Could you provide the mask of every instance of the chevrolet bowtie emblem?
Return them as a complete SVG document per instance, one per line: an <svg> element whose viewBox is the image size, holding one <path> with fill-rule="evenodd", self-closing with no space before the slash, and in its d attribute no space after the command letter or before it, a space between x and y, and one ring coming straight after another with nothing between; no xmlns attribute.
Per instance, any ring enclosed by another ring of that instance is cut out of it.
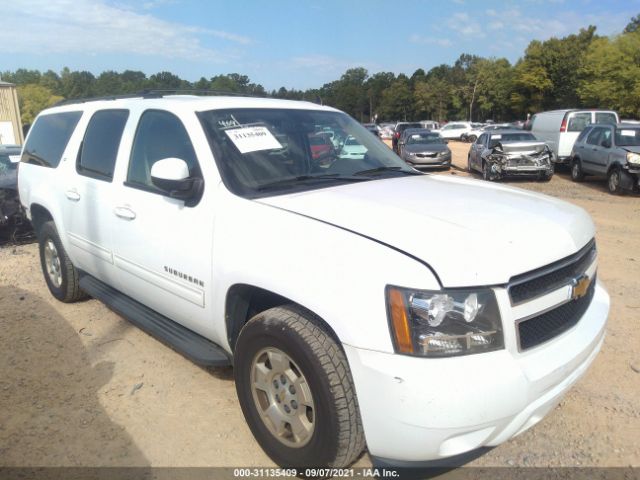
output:
<svg viewBox="0 0 640 480"><path fill-rule="evenodd" d="M591 282L591 278L585 274L584 274L579 277L573 279L572 285L571 298L572 300L576 300L586 295L589 288Z"/></svg>

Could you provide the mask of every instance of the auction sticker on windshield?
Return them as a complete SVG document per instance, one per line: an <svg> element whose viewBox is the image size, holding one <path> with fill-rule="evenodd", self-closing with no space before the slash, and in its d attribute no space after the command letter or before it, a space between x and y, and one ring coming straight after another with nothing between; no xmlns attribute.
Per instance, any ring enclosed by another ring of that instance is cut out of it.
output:
<svg viewBox="0 0 640 480"><path fill-rule="evenodd" d="M266 127L262 126L254 126L228 130L224 131L242 154L263 150L282 149L282 146Z"/></svg>

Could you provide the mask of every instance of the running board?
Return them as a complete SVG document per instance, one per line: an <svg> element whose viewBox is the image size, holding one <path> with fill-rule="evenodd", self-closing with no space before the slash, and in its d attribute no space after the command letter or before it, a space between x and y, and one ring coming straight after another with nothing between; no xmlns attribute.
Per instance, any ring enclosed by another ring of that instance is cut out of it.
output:
<svg viewBox="0 0 640 480"><path fill-rule="evenodd" d="M228 366L232 364L229 355L219 346L209 340L145 306L88 274L83 274L79 282L80 288L93 297L106 304L109 308L149 334L171 347L198 365L207 366Z"/></svg>

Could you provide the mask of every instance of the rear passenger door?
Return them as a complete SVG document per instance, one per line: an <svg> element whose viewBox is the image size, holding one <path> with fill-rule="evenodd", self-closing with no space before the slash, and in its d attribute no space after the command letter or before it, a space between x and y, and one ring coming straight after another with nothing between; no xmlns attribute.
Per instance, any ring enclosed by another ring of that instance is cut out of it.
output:
<svg viewBox="0 0 640 480"><path fill-rule="evenodd" d="M585 172L593 174L598 173L597 160L598 152L604 129L601 127L593 127L586 137L585 145L581 153L582 167Z"/></svg>
<svg viewBox="0 0 640 480"><path fill-rule="evenodd" d="M77 267L108 283L113 284L117 281L113 265L113 240L111 234L113 199L113 175L123 131L129 116L129 111L124 109L97 110L90 118L75 160L75 174L66 176L64 188L65 204L64 212L67 235L72 251L72 257Z"/></svg>
<svg viewBox="0 0 640 480"><path fill-rule="evenodd" d="M205 183L202 195L194 204L171 197L153 184L150 173L154 163L165 158L179 158L187 163L191 177L202 177L202 170L194 144L204 145L206 141L197 117L181 118L166 110L149 109L141 113L136 127L128 132L127 137L134 137L129 147L127 168L117 172L120 178L113 211L114 259L123 292L137 301L203 335L211 335L207 329L212 323L206 309L211 307L204 291L211 291L213 222L214 210L211 198L216 186ZM191 122L189 131L202 134L202 141L194 143L183 121Z"/></svg>

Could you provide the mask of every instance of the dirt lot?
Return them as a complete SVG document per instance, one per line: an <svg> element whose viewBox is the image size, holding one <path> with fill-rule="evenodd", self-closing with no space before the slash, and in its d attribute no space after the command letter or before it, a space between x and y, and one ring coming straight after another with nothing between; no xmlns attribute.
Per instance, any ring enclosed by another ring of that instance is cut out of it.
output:
<svg viewBox="0 0 640 480"><path fill-rule="evenodd" d="M253 439L238 405L230 369L202 370L120 318L94 299L69 306L53 300L47 290L40 271L36 245L0 248L0 466L268 466L273 465ZM518 181L509 183L565 199L587 209L598 225L599 275L611 294L612 304L608 334L602 351L587 375L576 385L557 409L534 428L473 462L485 466L521 465L526 466L640 466L640 337L638 321L640 306L640 197L611 197L601 182L572 183L566 174L558 174L548 183ZM457 167L441 174L465 176L467 144L451 143ZM370 464L366 455L359 460L358 466Z"/></svg>

